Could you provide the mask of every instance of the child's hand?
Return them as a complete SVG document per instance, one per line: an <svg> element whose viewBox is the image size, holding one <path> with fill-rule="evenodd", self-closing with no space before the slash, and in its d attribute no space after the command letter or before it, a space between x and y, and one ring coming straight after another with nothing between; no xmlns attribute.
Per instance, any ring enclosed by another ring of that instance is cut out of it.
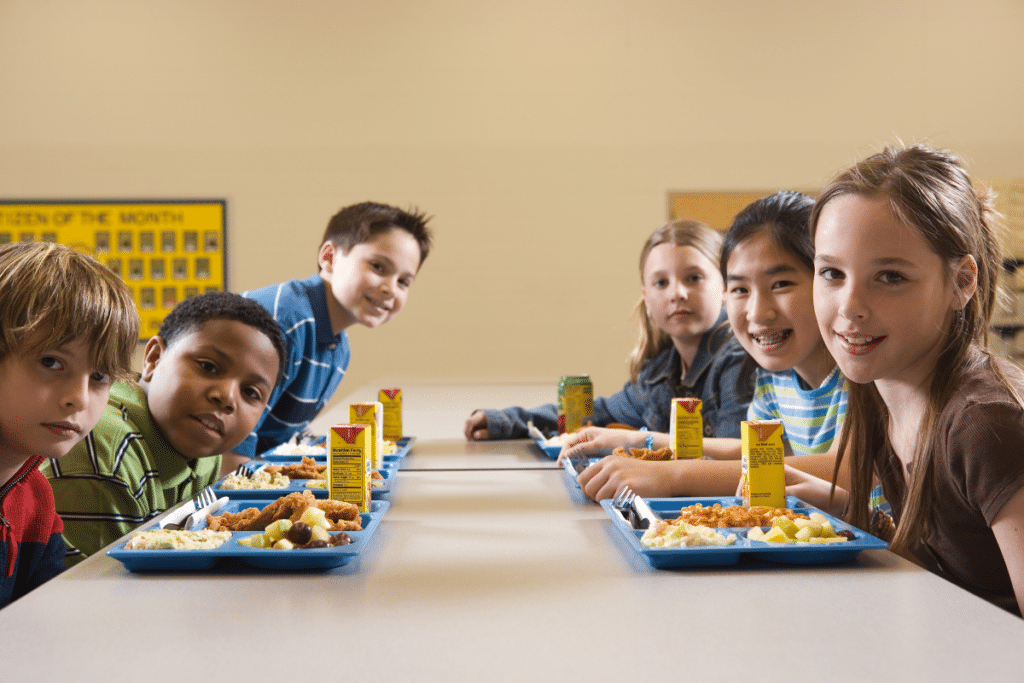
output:
<svg viewBox="0 0 1024 683"><path fill-rule="evenodd" d="M849 495L847 491L837 486L835 490L834 498L832 498L832 486L830 482L799 470L789 465L785 465L785 472L786 494L798 498L802 501L819 508L840 519L844 513L847 506Z"/></svg>
<svg viewBox="0 0 1024 683"><path fill-rule="evenodd" d="M608 451L620 447L642 447L646 436L646 432L622 429L614 429L595 427L585 427L573 433L565 442L560 452L557 462L561 463L562 458L577 455L583 455L597 451Z"/></svg>
<svg viewBox="0 0 1024 683"><path fill-rule="evenodd" d="M464 431L466 439L470 441L475 440L487 440L489 436L485 414L482 410L478 410L470 415L465 424Z"/></svg>
<svg viewBox="0 0 1024 683"><path fill-rule="evenodd" d="M627 485L638 495L645 497L669 497L673 495L671 488L671 478L667 470L673 466L678 465L680 461L646 461L620 456L608 456L586 468L578 477L578 481L584 493L593 500L598 501L615 497Z"/></svg>

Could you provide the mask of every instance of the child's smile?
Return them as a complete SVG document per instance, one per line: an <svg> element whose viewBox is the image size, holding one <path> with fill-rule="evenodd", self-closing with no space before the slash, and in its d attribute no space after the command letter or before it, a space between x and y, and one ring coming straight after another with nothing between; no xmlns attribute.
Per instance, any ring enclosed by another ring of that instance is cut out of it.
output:
<svg viewBox="0 0 1024 683"><path fill-rule="evenodd" d="M807 384L816 388L835 367L822 341L814 315L812 292L812 274L806 266L793 255L778 247L768 233L762 231L737 244L729 258L726 271L726 307L734 333L740 343L761 368L777 373L793 368Z"/></svg>
<svg viewBox="0 0 1024 683"><path fill-rule="evenodd" d="M829 201L821 210L816 233L814 300L822 336L845 375L853 382L865 383L877 380L895 380L920 387L929 377L945 344L954 311L962 305L952 284L952 270L942 257L934 252L916 227L904 224L896 218L886 200L844 194Z"/></svg>

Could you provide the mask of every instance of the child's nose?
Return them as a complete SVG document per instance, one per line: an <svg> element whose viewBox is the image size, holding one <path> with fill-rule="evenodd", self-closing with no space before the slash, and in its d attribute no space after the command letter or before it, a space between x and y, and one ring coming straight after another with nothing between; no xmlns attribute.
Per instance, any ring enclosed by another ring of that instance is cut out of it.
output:
<svg viewBox="0 0 1024 683"><path fill-rule="evenodd" d="M848 285L842 289L838 295L839 299L838 314L846 320L862 320L866 318L868 313L867 301L858 287L852 285Z"/></svg>
<svg viewBox="0 0 1024 683"><path fill-rule="evenodd" d="M763 296L756 293L752 293L748 300L748 320L755 322L771 321L775 316L776 312L774 302L770 296Z"/></svg>
<svg viewBox="0 0 1024 683"><path fill-rule="evenodd" d="M83 410L88 403L89 392L90 388L91 374L85 374L70 379L66 386L64 398L64 404L76 410Z"/></svg>
<svg viewBox="0 0 1024 683"><path fill-rule="evenodd" d="M210 400L226 412L230 413L234 410L239 392L239 389L236 382L232 380L226 380L212 385L209 395Z"/></svg>

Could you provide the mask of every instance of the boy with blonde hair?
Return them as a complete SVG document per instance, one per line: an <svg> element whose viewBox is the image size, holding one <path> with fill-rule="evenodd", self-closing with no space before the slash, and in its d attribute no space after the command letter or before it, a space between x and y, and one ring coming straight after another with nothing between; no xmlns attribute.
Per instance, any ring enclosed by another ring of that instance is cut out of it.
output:
<svg viewBox="0 0 1024 683"><path fill-rule="evenodd" d="M3 519L0 553L4 563L0 579L0 608L58 574L63 568L62 521L55 512L53 493L38 468L45 458L60 459L95 426L107 402L112 380L129 374L141 323L128 287L107 268L72 248L52 243L36 242L0 245L0 513Z"/></svg>

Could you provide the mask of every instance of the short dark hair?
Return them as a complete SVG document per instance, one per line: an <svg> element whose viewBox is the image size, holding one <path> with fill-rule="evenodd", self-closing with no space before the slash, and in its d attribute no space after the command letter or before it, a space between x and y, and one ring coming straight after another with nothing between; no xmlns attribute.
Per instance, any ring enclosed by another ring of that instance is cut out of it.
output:
<svg viewBox="0 0 1024 683"><path fill-rule="evenodd" d="M330 219L320 244L330 241L347 254L355 245L369 241L372 237L393 228L400 228L411 234L417 241L420 251L420 267L425 260L432 246L432 234L426 223L431 219L414 207L407 211L381 203L367 201L345 207L340 210Z"/></svg>
<svg viewBox="0 0 1024 683"><path fill-rule="evenodd" d="M185 299L176 305L172 311L163 320L158 333L166 345L170 346L175 340L193 330L202 324L211 320L234 320L254 328L265 335L271 342L279 356L278 379L283 374L287 355L286 345L280 326L266 309L257 302L234 293L222 292L209 292Z"/></svg>
<svg viewBox="0 0 1024 683"><path fill-rule="evenodd" d="M727 279L727 264L732 252L742 242L760 232L765 232L776 246L791 254L811 272L814 268L814 243L808 226L815 200L800 192L784 190L761 198L750 204L737 214L724 239L720 262L720 269L723 279Z"/></svg>

